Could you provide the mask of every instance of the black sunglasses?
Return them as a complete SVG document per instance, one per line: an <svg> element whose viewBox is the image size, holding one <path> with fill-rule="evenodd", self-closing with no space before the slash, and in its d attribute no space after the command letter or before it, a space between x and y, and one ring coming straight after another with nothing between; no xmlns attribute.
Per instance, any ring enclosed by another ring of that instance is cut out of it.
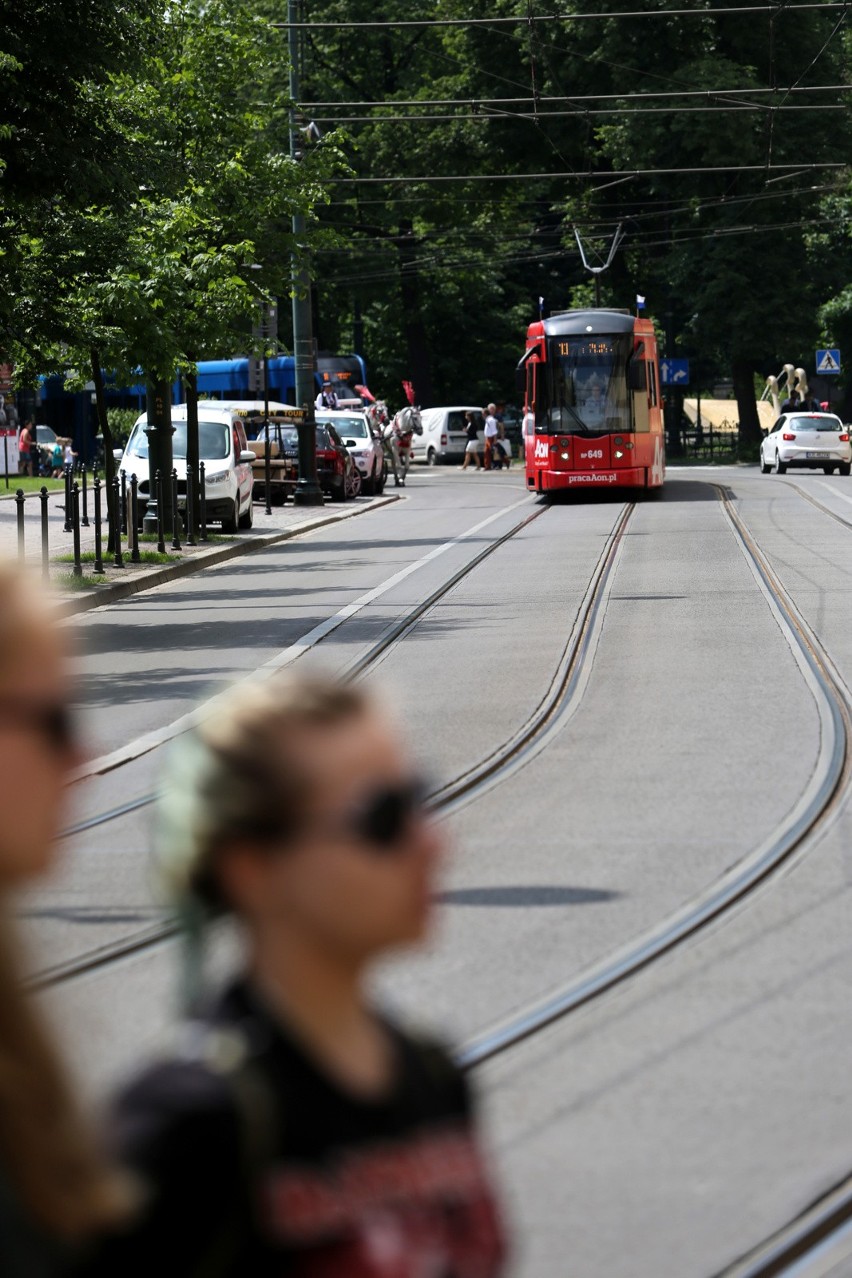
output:
<svg viewBox="0 0 852 1278"><path fill-rule="evenodd" d="M58 704L53 705L32 703L10 699L0 699L0 721L6 720L36 729L56 752L68 752L75 743L77 737L73 714L67 706Z"/></svg>
<svg viewBox="0 0 852 1278"><path fill-rule="evenodd" d="M351 812L345 823L348 832L355 835L357 839L375 850L383 853L395 851L414 820L424 814L428 788L423 780L415 780L406 783L379 789Z"/></svg>

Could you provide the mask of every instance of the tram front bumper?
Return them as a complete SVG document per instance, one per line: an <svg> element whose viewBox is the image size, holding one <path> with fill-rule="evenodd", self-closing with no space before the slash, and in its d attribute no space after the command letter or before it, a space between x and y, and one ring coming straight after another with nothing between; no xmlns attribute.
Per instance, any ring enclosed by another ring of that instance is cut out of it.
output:
<svg viewBox="0 0 852 1278"><path fill-rule="evenodd" d="M597 471L574 471L542 469L528 475L528 487L539 492L568 489L619 487L638 487L643 488L647 486L646 467L624 468Z"/></svg>

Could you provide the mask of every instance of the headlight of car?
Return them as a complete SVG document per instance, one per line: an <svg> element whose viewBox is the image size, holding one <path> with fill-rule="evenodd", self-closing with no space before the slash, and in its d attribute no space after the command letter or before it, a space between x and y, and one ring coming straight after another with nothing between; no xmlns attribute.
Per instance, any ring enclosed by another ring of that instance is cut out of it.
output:
<svg viewBox="0 0 852 1278"><path fill-rule="evenodd" d="M214 485L226 482L229 477L228 471L222 471L222 472L205 475L205 480L206 486Z"/></svg>

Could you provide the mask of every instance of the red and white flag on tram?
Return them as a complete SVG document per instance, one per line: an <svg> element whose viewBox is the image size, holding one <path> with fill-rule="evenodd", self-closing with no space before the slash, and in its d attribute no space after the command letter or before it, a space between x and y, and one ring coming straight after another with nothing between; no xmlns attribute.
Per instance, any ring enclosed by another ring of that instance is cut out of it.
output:
<svg viewBox="0 0 852 1278"><path fill-rule="evenodd" d="M409 405L414 406L415 402L415 390L412 382L410 381L403 380L401 384L408 400Z"/></svg>

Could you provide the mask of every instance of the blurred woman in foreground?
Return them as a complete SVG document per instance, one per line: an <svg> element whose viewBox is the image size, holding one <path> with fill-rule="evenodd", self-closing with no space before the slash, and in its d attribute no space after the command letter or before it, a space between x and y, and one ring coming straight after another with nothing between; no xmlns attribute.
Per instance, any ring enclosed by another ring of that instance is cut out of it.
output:
<svg viewBox="0 0 852 1278"><path fill-rule="evenodd" d="M103 1273L193 1274L302 1275L320 1278L487 1278L499 1272L502 1247L497 1215L473 1132L469 1096L463 1079L441 1048L407 1035L373 1009L365 992L365 972L377 955L421 940L427 930L442 844L422 805L422 789L389 723L364 691L351 685L292 678L236 687L200 728L177 744L161 808L163 866L192 935L213 912L230 912L244 926L247 968L196 1025L182 1056L152 1069L129 1089L118 1106L119 1144L149 1192L148 1209L137 1228L104 1255Z"/></svg>
<svg viewBox="0 0 852 1278"><path fill-rule="evenodd" d="M64 803L63 789L77 756L69 719L60 632L52 625L38 588L11 566L0 563L0 1273L5 1278L44 1278L63 1273L103 1225L114 1223L121 1211L119 1188L99 1159L81 1119L58 1058L29 997L23 994L7 917L13 892L50 868Z"/></svg>

